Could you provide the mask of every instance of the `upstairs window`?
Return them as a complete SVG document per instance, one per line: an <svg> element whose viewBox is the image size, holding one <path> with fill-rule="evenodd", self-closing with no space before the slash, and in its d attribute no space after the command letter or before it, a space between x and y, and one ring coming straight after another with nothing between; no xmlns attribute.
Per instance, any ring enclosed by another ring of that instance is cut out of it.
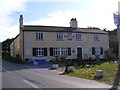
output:
<svg viewBox="0 0 120 90"><path fill-rule="evenodd" d="M57 40L63 40L64 38L64 37L63 33L57 33Z"/></svg>
<svg viewBox="0 0 120 90"><path fill-rule="evenodd" d="M43 33L39 32L36 32L36 40L43 40Z"/></svg>
<svg viewBox="0 0 120 90"><path fill-rule="evenodd" d="M94 34L94 41L100 41L100 35L98 34Z"/></svg>
<svg viewBox="0 0 120 90"><path fill-rule="evenodd" d="M76 34L76 40L82 40L81 34Z"/></svg>

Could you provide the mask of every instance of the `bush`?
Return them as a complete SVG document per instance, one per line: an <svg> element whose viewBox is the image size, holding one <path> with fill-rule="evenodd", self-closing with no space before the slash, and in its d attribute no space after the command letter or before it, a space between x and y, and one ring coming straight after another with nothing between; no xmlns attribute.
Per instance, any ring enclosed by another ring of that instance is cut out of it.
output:
<svg viewBox="0 0 120 90"><path fill-rule="evenodd" d="M61 57L55 56L57 57L51 58L50 62L54 64L59 64L60 67L62 67L66 66L66 57Z"/></svg>
<svg viewBox="0 0 120 90"><path fill-rule="evenodd" d="M12 57L6 54L7 55L3 55L2 59L3 57L3 60L7 60L6 61L18 64L24 64L25 62L21 59L18 57Z"/></svg>
<svg viewBox="0 0 120 90"><path fill-rule="evenodd" d="M105 58L110 61L111 59L116 57L114 53L113 54L113 49L107 49L109 50L105 51Z"/></svg>

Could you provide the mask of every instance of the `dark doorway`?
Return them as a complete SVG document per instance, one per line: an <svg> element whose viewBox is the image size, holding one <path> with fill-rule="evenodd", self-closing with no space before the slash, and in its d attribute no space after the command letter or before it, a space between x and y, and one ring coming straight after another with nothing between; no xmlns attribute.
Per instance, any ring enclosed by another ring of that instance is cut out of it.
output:
<svg viewBox="0 0 120 90"><path fill-rule="evenodd" d="M77 50L77 58L82 59L82 47L78 47Z"/></svg>

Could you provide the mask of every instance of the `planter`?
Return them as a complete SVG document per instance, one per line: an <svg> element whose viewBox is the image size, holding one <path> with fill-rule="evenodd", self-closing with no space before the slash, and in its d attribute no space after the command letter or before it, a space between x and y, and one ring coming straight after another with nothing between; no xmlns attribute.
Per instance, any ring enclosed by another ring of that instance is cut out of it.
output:
<svg viewBox="0 0 120 90"><path fill-rule="evenodd" d="M69 66L68 69L68 71L72 71L74 67L75 66Z"/></svg>
<svg viewBox="0 0 120 90"><path fill-rule="evenodd" d="M52 68L58 68L60 66L58 64L54 64L53 63Z"/></svg>
<svg viewBox="0 0 120 90"><path fill-rule="evenodd" d="M103 70L96 70L96 77L103 77Z"/></svg>

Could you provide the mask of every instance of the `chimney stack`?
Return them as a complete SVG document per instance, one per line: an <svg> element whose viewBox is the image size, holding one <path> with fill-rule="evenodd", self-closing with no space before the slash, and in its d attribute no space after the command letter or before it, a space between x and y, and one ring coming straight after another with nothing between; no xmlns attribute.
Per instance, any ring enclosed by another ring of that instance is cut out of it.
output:
<svg viewBox="0 0 120 90"><path fill-rule="evenodd" d="M24 16L20 15L19 22L20 28L24 27L23 26L23 17Z"/></svg>
<svg viewBox="0 0 120 90"><path fill-rule="evenodd" d="M77 28L77 22L76 18L72 18L70 22L70 27L75 28Z"/></svg>

